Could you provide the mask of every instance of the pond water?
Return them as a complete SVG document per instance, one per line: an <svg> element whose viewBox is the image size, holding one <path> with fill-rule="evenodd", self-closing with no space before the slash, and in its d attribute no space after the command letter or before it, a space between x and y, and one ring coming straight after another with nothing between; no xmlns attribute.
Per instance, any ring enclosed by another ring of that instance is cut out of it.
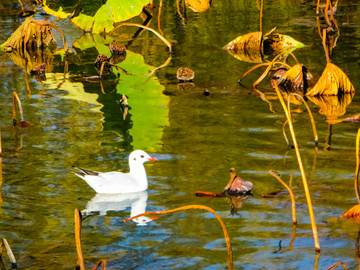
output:
<svg viewBox="0 0 360 270"><path fill-rule="evenodd" d="M123 222L125 218L146 206L146 211L166 210L190 204L201 204L211 207L221 216L228 230L231 242L235 269L325 269L341 259L351 270L359 267L358 247L359 227L355 222L339 218L342 213L357 203L354 189L355 145L358 123L344 122L330 124L319 105L309 101L319 136L319 145L315 146L309 117L303 105L292 105L295 129L302 159L309 183L322 253L316 258L310 220L295 150L287 147L282 132L285 114L267 77L257 88L267 97L267 103L251 85L262 74L260 69L250 74L240 85L236 82L254 64L237 60L221 48L237 36L259 30L259 11L254 1L241 0L214 1L208 10L197 13L187 9L187 21L182 20L177 13L175 1L164 1L160 24L163 34L173 45L171 56L167 48L153 33L145 31L133 39L136 27L121 27L116 37L85 34L66 19L53 22L64 32L72 53L66 61L58 54L48 60L46 80L38 81L26 72L19 59L0 52L0 100L2 116L0 123L3 150L0 235L8 241L21 269L74 269L77 259L74 235L74 209L91 210L91 203L105 203L110 198L97 195L84 181L69 171L75 166L97 171L128 170L128 154L134 149L141 149L158 158L158 162L145 164L149 180L149 191L109 200L118 201L115 207L87 216L82 223L82 248L87 269L101 259L107 260L107 269L227 269L227 250L221 227L214 215L202 210L190 210L164 215L153 221ZM304 43L306 47L293 51L297 58L318 80L327 62L317 28L314 1L265 1L262 25L265 33L276 27L279 33L286 34ZM358 92L360 88L359 3L355 1L340 1L336 16L340 35L331 60L346 73ZM97 75L93 62L99 53L110 54L106 44L116 39L127 47L127 56L122 66L127 73L105 75L102 82L86 82L81 78ZM253 195L235 203L239 208L231 210L230 198L199 198L194 196L195 191L221 192L228 181L230 167L235 167L240 176L254 183ZM21 8L19 2L7 0L0 4L0 43L5 42L24 20L16 17ZM12 123L12 91L17 92L22 103L26 120L34 124L26 128L13 128ZM284 181L291 184L296 200L298 226L292 226L290 199L288 193L269 172L277 169ZM185 88L178 85L175 72L182 66L187 66L196 72L192 87ZM337 118L344 118L360 113L358 93ZM123 93L127 96L130 108L125 116L119 103ZM158 8L148 26L158 30ZM167 61L171 61L151 75L142 76ZM55 31L58 48L62 48L61 36ZM321 27L325 27L325 20L320 16ZM133 22L142 23L141 17L136 17ZM207 88L209 96L202 95Z"/></svg>

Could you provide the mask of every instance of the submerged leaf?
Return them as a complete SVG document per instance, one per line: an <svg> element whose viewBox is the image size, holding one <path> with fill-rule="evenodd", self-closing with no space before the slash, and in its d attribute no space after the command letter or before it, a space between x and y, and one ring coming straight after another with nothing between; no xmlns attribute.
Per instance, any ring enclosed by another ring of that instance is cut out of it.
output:
<svg viewBox="0 0 360 270"><path fill-rule="evenodd" d="M297 64L285 72L282 76L279 76L279 78L274 78L278 84L280 86L284 87L286 90L291 91L301 91L302 95L304 93L308 87L312 82L313 77L311 74L304 65L300 64ZM280 71L283 71L283 67L282 70Z"/></svg>
<svg viewBox="0 0 360 270"><path fill-rule="evenodd" d="M340 68L335 65L331 63L327 63L326 67L322 74L322 75L316 84L306 95L308 96L333 95L337 95L343 93L354 93L355 89L347 76Z"/></svg>
<svg viewBox="0 0 360 270"><path fill-rule="evenodd" d="M186 6L193 10L195 12L202 12L206 10L210 7L211 1L212 0L185 0Z"/></svg>
<svg viewBox="0 0 360 270"><path fill-rule="evenodd" d="M236 38L223 47L223 49L227 50L232 56L242 61L253 63L260 63L263 61L262 56L262 50L261 46L262 42L262 32L252 32Z"/></svg>

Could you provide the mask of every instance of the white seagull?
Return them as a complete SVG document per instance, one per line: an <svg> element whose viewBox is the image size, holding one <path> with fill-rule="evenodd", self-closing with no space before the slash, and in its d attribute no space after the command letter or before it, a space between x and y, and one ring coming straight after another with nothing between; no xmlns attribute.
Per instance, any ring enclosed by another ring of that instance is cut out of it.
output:
<svg viewBox="0 0 360 270"><path fill-rule="evenodd" d="M116 194L119 193L129 193L142 191L147 190L148 184L146 172L143 163L147 161L157 161L158 159L150 156L145 152L141 150L134 150L129 157L129 161L130 173L123 173L115 171L106 173L96 172L85 170L80 168L76 168L81 172L73 172L78 176L83 179L98 193Z"/></svg>

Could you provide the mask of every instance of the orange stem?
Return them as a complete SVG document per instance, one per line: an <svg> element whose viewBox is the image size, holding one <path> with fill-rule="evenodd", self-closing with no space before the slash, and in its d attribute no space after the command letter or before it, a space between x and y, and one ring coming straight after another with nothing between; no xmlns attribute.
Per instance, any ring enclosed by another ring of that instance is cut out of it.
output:
<svg viewBox="0 0 360 270"><path fill-rule="evenodd" d="M283 107L284 111L289 123L289 127L292 137L298 162L301 175L305 193L306 198L308 206L309 214L311 222L313 234L315 247L316 252L320 252L320 247L316 225L315 218L312 205L311 198L307 182L303 165L301 159L300 153L295 134L293 126L291 119L290 114L286 106L284 101L277 84L275 80L272 80L272 83L274 86L279 99Z"/></svg>
<svg viewBox="0 0 360 270"><path fill-rule="evenodd" d="M226 242L227 246L228 256L228 266L230 270L234 269L233 268L232 250L231 245L230 239L225 225L220 217L212 208L202 205L186 205L188 206L184 206L173 209L162 211L155 211L147 212L128 218L124 219L124 222L143 216L152 215L159 215L171 213L184 210L191 209L203 209L208 211L214 214L217 219L222 227Z"/></svg>
<svg viewBox="0 0 360 270"><path fill-rule="evenodd" d="M360 132L360 128L359 128L357 133L356 142L356 164L355 179L354 183L356 195L358 202L360 205L360 201L359 188L358 184L359 166L359 162L360 164L359 157L359 144Z"/></svg>
<svg viewBox="0 0 360 270"><path fill-rule="evenodd" d="M21 120L25 120L23 118L23 112L21 102L16 92L14 90L13 95L13 119L16 119L16 114L15 97L18 103L20 113L21 117Z"/></svg>
<svg viewBox="0 0 360 270"><path fill-rule="evenodd" d="M330 63L331 61L328 50L326 44L326 39L327 35L326 33L326 29L323 29L323 37L322 42L326 56L327 63Z"/></svg>
<svg viewBox="0 0 360 270"><path fill-rule="evenodd" d="M297 224L296 213L296 208L295 210L296 205L295 204L295 200L294 195L290 187L273 171L271 170L268 172L277 179L288 191L289 192L292 204L292 214L293 224Z"/></svg>
<svg viewBox="0 0 360 270"><path fill-rule="evenodd" d="M75 234L76 248L78 257L78 261L80 268L80 270L85 270L85 267L82 253L81 246L81 220L80 211L77 209L75 209Z"/></svg>

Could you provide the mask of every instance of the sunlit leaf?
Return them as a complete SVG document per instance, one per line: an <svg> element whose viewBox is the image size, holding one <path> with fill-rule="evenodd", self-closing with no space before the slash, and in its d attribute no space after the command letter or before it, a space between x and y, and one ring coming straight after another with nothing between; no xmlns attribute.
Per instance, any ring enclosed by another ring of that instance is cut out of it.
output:
<svg viewBox="0 0 360 270"><path fill-rule="evenodd" d="M262 63L262 50L261 46L262 42L262 32L252 32L236 38L224 46L223 49L227 50L232 56L239 60L254 63Z"/></svg>
<svg viewBox="0 0 360 270"><path fill-rule="evenodd" d="M278 77L277 81L278 85L283 87L288 91L298 91L302 93L303 94L311 83L313 78L311 74L304 65L300 64L296 64L288 70L285 73Z"/></svg>
<svg viewBox="0 0 360 270"><path fill-rule="evenodd" d="M354 93L355 89L347 76L340 68L335 65L331 63L327 63L326 67L318 81L314 87L310 91L305 94L308 96L333 95L337 95L341 93Z"/></svg>
<svg viewBox="0 0 360 270"><path fill-rule="evenodd" d="M64 19L71 15L71 13L65 12L64 13L63 7L60 6L57 11L56 11L52 9L47 6L47 1L45 0L43 0L43 5L42 7L47 14L50 14L61 19Z"/></svg>
<svg viewBox="0 0 360 270"><path fill-rule="evenodd" d="M81 9L81 13L71 19L74 24L80 28L86 31L90 31L94 33L110 32L114 27L114 23L125 21L130 19L140 14L144 6L149 3L149 0L134 0L130 1L126 0L107 0L106 3L98 7L101 2L93 0L91 1L81 4L81 2L77 8ZM62 7L58 8L58 12L53 10L45 3L44 8L48 13L61 18L67 18L70 14L63 11Z"/></svg>
<svg viewBox="0 0 360 270"><path fill-rule="evenodd" d="M308 96L308 99L320 107L319 112L327 117L327 122L330 123L336 123L338 122L337 118L340 116L344 115L346 112L346 108L352 101L354 94L352 94L348 93L341 96Z"/></svg>
<svg viewBox="0 0 360 270"><path fill-rule="evenodd" d="M211 1L212 0L186 0L185 2L187 7L188 7L194 11L195 12L202 12L206 10L210 7Z"/></svg>

